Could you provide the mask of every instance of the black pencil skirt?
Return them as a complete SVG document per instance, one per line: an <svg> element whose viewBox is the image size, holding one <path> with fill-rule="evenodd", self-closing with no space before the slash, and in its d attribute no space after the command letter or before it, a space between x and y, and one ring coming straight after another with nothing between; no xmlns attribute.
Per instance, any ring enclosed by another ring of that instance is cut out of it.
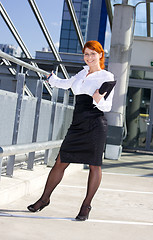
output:
<svg viewBox="0 0 153 240"><path fill-rule="evenodd" d="M60 156L61 162L68 163L79 163L97 166L102 166L102 157L105 145L107 130L107 121L105 117L103 112L97 109L93 104L93 100L91 96L85 94L81 94L76 96L76 102L74 111L73 115L73 119L63 142L60 149Z"/></svg>

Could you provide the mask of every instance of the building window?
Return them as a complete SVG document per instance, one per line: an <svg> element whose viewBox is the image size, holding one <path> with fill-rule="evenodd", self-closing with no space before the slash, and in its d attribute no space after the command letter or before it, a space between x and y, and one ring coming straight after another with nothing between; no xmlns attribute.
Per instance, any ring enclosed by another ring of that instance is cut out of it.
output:
<svg viewBox="0 0 153 240"><path fill-rule="evenodd" d="M65 1L64 6L64 10L67 11L68 11L67 3Z"/></svg>
<svg viewBox="0 0 153 240"><path fill-rule="evenodd" d="M81 5L80 3L73 3L75 10L76 11L80 11Z"/></svg>
<svg viewBox="0 0 153 240"><path fill-rule="evenodd" d="M76 53L76 49L68 49L67 52L70 53Z"/></svg>
<svg viewBox="0 0 153 240"><path fill-rule="evenodd" d="M86 29L86 25L81 25L81 29Z"/></svg>
<svg viewBox="0 0 153 240"><path fill-rule="evenodd" d="M73 3L78 3L76 2L80 3L83 1L81 0L72 0Z"/></svg>
<svg viewBox="0 0 153 240"><path fill-rule="evenodd" d="M77 31L70 31L70 38L73 39L77 40L78 38L76 32Z"/></svg>
<svg viewBox="0 0 153 240"><path fill-rule="evenodd" d="M80 18L80 12L76 12L77 19L79 20Z"/></svg>
<svg viewBox="0 0 153 240"><path fill-rule="evenodd" d="M68 39L61 39L60 46L62 48L67 48L68 46Z"/></svg>
<svg viewBox="0 0 153 240"><path fill-rule="evenodd" d="M63 18L65 20L71 20L71 17L69 11L64 11Z"/></svg>
<svg viewBox="0 0 153 240"><path fill-rule="evenodd" d="M73 22L71 22L71 28L69 29L74 30L75 30Z"/></svg>
<svg viewBox="0 0 153 240"><path fill-rule="evenodd" d="M61 48L61 46L59 51L62 52L68 52L68 49L66 48Z"/></svg>
<svg viewBox="0 0 153 240"><path fill-rule="evenodd" d="M62 29L70 29L70 27L71 21L69 20L63 20L62 23Z"/></svg>
<svg viewBox="0 0 153 240"><path fill-rule="evenodd" d="M85 12L84 10L82 13L83 16L86 16L87 14L86 10Z"/></svg>
<svg viewBox="0 0 153 240"><path fill-rule="evenodd" d="M69 30L65 30L65 29L61 31L61 38L67 38L65 39L69 38Z"/></svg>
<svg viewBox="0 0 153 240"><path fill-rule="evenodd" d="M79 41L75 40L70 40L69 43L69 48L74 49L78 48L77 47L77 42Z"/></svg>

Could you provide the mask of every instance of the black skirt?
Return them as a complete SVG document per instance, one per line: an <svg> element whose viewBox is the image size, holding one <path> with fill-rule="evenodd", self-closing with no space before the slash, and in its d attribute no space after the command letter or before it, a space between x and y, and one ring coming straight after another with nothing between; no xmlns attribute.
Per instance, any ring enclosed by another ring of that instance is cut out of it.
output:
<svg viewBox="0 0 153 240"><path fill-rule="evenodd" d="M61 162L68 163L79 163L100 166L102 165L102 157L104 149L106 139L107 129L107 121L105 117L103 112L97 109L93 103L93 99L90 95L82 94L76 96L76 102L74 111L73 115L73 119L63 142L60 149L60 156Z"/></svg>

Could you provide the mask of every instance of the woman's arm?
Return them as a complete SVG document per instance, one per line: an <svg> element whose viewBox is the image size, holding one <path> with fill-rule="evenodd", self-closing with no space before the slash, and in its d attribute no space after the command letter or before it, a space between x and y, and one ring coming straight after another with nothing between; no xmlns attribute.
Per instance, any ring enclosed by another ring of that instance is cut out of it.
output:
<svg viewBox="0 0 153 240"><path fill-rule="evenodd" d="M114 93L114 88L109 95L105 101L104 97L106 94L105 92L103 95L99 94L99 90L97 89L93 95L92 98L93 96L93 102L95 106L96 104L96 107L100 110L105 112L109 112L111 110L113 97Z"/></svg>
<svg viewBox="0 0 153 240"><path fill-rule="evenodd" d="M69 79L62 79L58 77L52 72L52 73L48 80L50 85L52 86L50 87L55 87L64 89L68 89L71 88L72 85L76 78L76 75L72 77Z"/></svg>

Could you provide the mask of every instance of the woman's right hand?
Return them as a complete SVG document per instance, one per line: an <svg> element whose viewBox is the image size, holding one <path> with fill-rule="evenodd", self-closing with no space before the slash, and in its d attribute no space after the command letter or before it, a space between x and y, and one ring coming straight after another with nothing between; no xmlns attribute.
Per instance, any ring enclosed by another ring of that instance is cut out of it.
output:
<svg viewBox="0 0 153 240"><path fill-rule="evenodd" d="M48 80L50 77L50 76L54 75L54 71L52 70L51 74L47 75L46 76Z"/></svg>

